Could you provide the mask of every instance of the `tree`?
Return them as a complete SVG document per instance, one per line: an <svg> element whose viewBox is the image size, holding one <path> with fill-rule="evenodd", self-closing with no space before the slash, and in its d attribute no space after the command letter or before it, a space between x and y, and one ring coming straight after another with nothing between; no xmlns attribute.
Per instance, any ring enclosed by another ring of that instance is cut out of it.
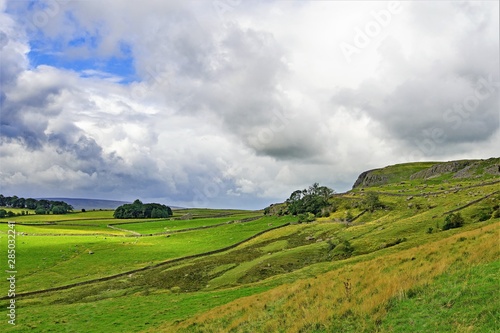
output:
<svg viewBox="0 0 500 333"><path fill-rule="evenodd" d="M44 199L38 200L31 198L26 199L21 197L14 196L10 197L5 197L0 194L0 206L19 208L24 208L38 210L38 214L45 214L56 211L56 214L64 214L69 212L73 210L73 207L65 202L61 201L53 201Z"/></svg>
<svg viewBox="0 0 500 333"><path fill-rule="evenodd" d="M27 200L26 198L25 205L27 209L36 209L37 205L37 200L32 198L28 198Z"/></svg>
<svg viewBox="0 0 500 333"><path fill-rule="evenodd" d="M311 213L317 216L321 214L322 209L329 205L328 200L334 192L333 190L327 187L323 186L319 186L319 183L315 183L307 189L294 191L286 201L287 205L288 212L293 215L295 215L307 213Z"/></svg>
<svg viewBox="0 0 500 333"><path fill-rule="evenodd" d="M63 214L67 213L67 212L64 206L60 205L55 205L57 206L53 206L51 210L52 214Z"/></svg>
<svg viewBox="0 0 500 333"><path fill-rule="evenodd" d="M47 214L48 211L42 206L38 206L35 210L35 214L42 215Z"/></svg>
<svg viewBox="0 0 500 333"><path fill-rule="evenodd" d="M385 206L380 202L378 194L374 192L367 192L364 199L362 203L363 207L371 212L372 212L379 208L383 208Z"/></svg>

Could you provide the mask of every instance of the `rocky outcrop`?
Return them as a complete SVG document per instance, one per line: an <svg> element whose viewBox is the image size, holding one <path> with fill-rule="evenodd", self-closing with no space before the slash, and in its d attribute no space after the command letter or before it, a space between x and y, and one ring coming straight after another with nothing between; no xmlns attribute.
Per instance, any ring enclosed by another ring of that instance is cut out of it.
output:
<svg viewBox="0 0 500 333"><path fill-rule="evenodd" d="M363 187L378 186L390 183L403 183L409 180L423 180L430 179L444 175L449 175L456 179L500 176L500 157L483 160L461 160L445 162L427 163L423 164L422 162L402 164L366 171L360 174L352 188Z"/></svg>
<svg viewBox="0 0 500 333"><path fill-rule="evenodd" d="M410 179L427 179L439 176L445 173L457 172L475 163L475 161L464 160L462 161L455 161L440 163L438 163L427 169L418 172L410 176Z"/></svg>
<svg viewBox="0 0 500 333"><path fill-rule="evenodd" d="M361 187L359 186L366 187L380 185L387 183L388 179L389 178L385 175L378 174L374 173L376 171L381 169L374 169L372 170L366 171L360 174L357 179L352 188Z"/></svg>
<svg viewBox="0 0 500 333"><path fill-rule="evenodd" d="M493 175L500 175L500 158L492 158L487 160L464 160L438 163L427 169L418 172L410 176L410 179L428 179L439 176L446 173L454 173L453 178L463 179L464 178L470 178L484 174Z"/></svg>

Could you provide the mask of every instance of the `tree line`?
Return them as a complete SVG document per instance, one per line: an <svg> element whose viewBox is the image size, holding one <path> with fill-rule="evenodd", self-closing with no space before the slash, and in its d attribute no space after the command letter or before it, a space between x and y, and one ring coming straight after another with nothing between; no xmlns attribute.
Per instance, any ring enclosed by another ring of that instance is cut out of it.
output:
<svg viewBox="0 0 500 333"><path fill-rule="evenodd" d="M35 214L65 214L70 212L74 209L72 206L63 201L59 201L43 199L26 198L15 196L5 196L0 193L0 207L15 208L35 210ZM11 216L16 215L10 211L9 212L4 209L0 209L0 217Z"/></svg>
<svg viewBox="0 0 500 333"><path fill-rule="evenodd" d="M171 208L165 205L156 203L151 203L143 204L140 200L136 199L132 204L125 204L118 207L116 209L114 212L114 217L119 219L134 218L165 218L169 217L173 215Z"/></svg>

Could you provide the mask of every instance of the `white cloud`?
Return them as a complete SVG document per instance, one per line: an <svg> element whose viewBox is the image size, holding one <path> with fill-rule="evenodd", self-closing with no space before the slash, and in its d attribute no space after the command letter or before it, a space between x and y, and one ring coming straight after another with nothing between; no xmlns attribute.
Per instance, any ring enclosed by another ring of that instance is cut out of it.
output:
<svg viewBox="0 0 500 333"><path fill-rule="evenodd" d="M447 109L473 93L479 79L498 72L498 3L402 2L383 25L378 20L392 8L389 2L287 2L229 3L219 8L211 2L189 1L144 1L140 2L107 1L106 6L94 1L54 1L51 6L27 9L26 2L7 1L7 12L1 12L0 42L2 67L2 109L0 146L2 191L22 195L109 197L115 199L150 198L177 205L236 206L257 208L270 202L285 199L291 191L317 181L341 191L350 187L359 171L413 159L443 159L492 156L499 135L497 75L493 77L492 94L467 115L450 113L451 122L442 117ZM90 65L61 68L55 61L34 67L26 54L34 47L68 63L94 59L95 69ZM105 59L130 57L139 81L127 83L126 72L107 72L100 65ZM378 21L380 31L371 32L366 46L355 45L358 32L374 28ZM340 46L343 42L357 46L357 51L347 60ZM447 138L427 140L438 129L444 131Z"/></svg>

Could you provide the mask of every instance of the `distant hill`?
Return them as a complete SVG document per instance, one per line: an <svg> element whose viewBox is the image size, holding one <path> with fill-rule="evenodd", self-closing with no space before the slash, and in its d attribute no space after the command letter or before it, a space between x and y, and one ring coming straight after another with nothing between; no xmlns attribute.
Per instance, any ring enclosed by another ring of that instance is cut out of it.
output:
<svg viewBox="0 0 500 333"><path fill-rule="evenodd" d="M113 210L120 206L124 204L130 203L131 202L111 200L97 199L73 198L42 198L48 200L61 201L65 202L73 206L74 210L79 210L83 209L90 210L94 209Z"/></svg>
<svg viewBox="0 0 500 333"><path fill-rule="evenodd" d="M96 209L109 210L114 210L118 207L124 204L128 204L132 202L124 201L111 200L99 199L75 198L65 198L59 197L57 198L38 198L38 199L43 199L57 201L61 201L65 202L73 207L75 211L83 209L90 210ZM183 209L183 207L173 206L168 205L172 210L179 209Z"/></svg>

